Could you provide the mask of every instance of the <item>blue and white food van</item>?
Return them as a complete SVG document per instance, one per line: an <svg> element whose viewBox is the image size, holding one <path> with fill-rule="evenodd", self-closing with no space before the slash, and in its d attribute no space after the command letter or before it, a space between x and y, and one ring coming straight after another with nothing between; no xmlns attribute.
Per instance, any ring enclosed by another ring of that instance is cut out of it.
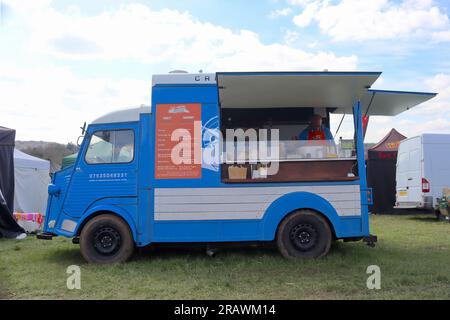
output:
<svg viewBox="0 0 450 320"><path fill-rule="evenodd" d="M153 76L151 106L113 112L96 119L85 130L78 157L74 165L54 174L49 190L49 197L42 240L57 236L71 237L80 246L82 255L88 262L101 263L123 262L129 259L135 248L161 243L202 243L211 247L221 243L248 242L275 242L283 256L290 258L321 257L329 252L332 242L337 240L375 242L377 238L370 233L368 207L371 201L371 191L367 188L363 136L363 115L396 115L432 98L436 94L373 90L369 89L382 73L371 72L234 72L233 73L197 74L176 73ZM349 143L341 143L329 135L330 117L333 113L351 117L354 130ZM269 146L270 152L261 152L264 146Z"/></svg>

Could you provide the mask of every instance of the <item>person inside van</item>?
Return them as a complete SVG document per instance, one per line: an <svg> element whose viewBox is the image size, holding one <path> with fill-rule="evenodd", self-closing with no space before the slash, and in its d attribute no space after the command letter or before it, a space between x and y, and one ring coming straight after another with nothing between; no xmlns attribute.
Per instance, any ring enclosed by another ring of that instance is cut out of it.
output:
<svg viewBox="0 0 450 320"><path fill-rule="evenodd" d="M322 124L322 118L319 114L314 114L311 118L309 126L301 132L299 136L299 140L311 142L311 144L333 146L335 145L333 136L330 130Z"/></svg>

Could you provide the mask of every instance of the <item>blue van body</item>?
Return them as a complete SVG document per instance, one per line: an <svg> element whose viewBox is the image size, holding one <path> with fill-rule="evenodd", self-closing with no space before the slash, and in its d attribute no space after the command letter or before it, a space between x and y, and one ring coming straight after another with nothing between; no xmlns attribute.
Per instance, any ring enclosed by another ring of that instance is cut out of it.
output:
<svg viewBox="0 0 450 320"><path fill-rule="evenodd" d="M49 196L44 228L45 233L67 237L78 237L83 227L91 218L106 212L119 216L128 224L137 247L143 247L154 243L274 241L279 223L289 214L299 209L311 209L323 215L328 221L336 239L360 239L370 236L368 210L370 202L370 193L367 187L365 172L362 114L360 102L356 101L353 107L355 123L357 158L359 178L352 181L297 182L279 183L223 183L220 166L214 170L204 167L200 179L155 179L155 146L156 110L160 104L195 103L202 105L201 111L202 123L210 123L218 128L221 116L217 83L182 84L155 84L152 90L152 112L141 113L137 121L92 124L88 126L78 157L74 165L54 174L49 190ZM86 162L85 156L90 140L94 133L103 130L132 130L134 134L135 152L131 162L114 164L90 164ZM340 214L333 204L322 195L313 190L332 188L349 190L357 200L359 212L350 215ZM260 213L255 215L228 214L225 208L232 208L237 203L217 204L207 198L219 198L223 195L231 199L242 194L259 199L264 202ZM183 220L183 210L193 213L189 204L195 201L205 201L198 205L203 216L196 213ZM177 204L184 208L177 214L168 212ZM214 211L208 219L207 211L209 207Z"/></svg>

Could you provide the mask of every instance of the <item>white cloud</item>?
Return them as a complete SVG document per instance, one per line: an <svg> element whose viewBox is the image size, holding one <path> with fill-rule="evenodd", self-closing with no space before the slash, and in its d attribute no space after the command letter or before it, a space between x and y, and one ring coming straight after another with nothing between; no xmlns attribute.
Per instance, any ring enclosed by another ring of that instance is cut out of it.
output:
<svg viewBox="0 0 450 320"><path fill-rule="evenodd" d="M432 35L432 39L436 41L437 42L450 42L450 30L446 31L444 31L434 32Z"/></svg>
<svg viewBox="0 0 450 320"><path fill-rule="evenodd" d="M299 6L303 7L317 0L287 0L288 4L295 6Z"/></svg>
<svg viewBox="0 0 450 320"><path fill-rule="evenodd" d="M274 19L278 18L279 17L285 17L290 15L294 12L293 11L290 7L288 7L284 8L275 10L270 13L269 18Z"/></svg>
<svg viewBox="0 0 450 320"><path fill-rule="evenodd" d="M64 13L52 9L46 0L26 7L23 2L12 3L8 1L9 5L23 17L12 26L29 24L31 42L28 47L30 55L41 54L62 59L125 62L134 61L148 65L149 81L137 80L125 74L122 80L97 77L89 78L81 77L68 68L56 67L49 63L42 65L21 65L20 61L0 61L0 100L2 104L2 125L16 128L18 139L54 140L62 142L74 141L79 133L78 127L85 121L90 121L102 114L118 108L150 103L150 75L160 64L194 71L201 69L206 71L251 70L356 70L357 56L338 56L331 52L308 52L290 47L289 43L299 35L295 32L285 34L285 43L264 44L256 33L246 30L235 31L200 21L188 14L170 10L154 11L144 5L128 5L117 10L92 16L83 16L75 6ZM369 126L367 141L379 141L392 126L406 135L411 136L425 132L450 132L450 74L440 74L425 80L425 84L429 89L441 93L438 97L430 102L395 118L373 117ZM352 125L348 118L339 135L352 137ZM415 10L430 11L430 1L416 2ZM298 5L311 8L312 2L293 0ZM335 27L342 28L341 21L335 21ZM375 0L376 5L386 2Z"/></svg>
<svg viewBox="0 0 450 320"><path fill-rule="evenodd" d="M434 76L424 80L425 85L429 90L438 94L436 97L422 106L411 110L411 115L416 115L424 119L429 118L435 120L442 119L446 119L450 120L450 74L438 74Z"/></svg>
<svg viewBox="0 0 450 320"><path fill-rule="evenodd" d="M189 67L194 70L213 70L217 69L228 70L238 67L248 70L263 69L267 70L278 69L346 69L355 70L357 60L355 55L340 57L328 52L310 53L279 44L263 44L256 33L246 30L235 32L229 29L200 21L189 14L167 9L155 11L144 5L138 4L130 4L112 12L106 12L92 16L82 16L72 9L70 13L63 13L48 7L39 10L25 11L26 19L32 29L30 50L44 54L49 54L59 58L69 59L133 60L154 66L163 63L179 68Z"/></svg>
<svg viewBox="0 0 450 320"><path fill-rule="evenodd" d="M51 4L52 0L35 0L31 1L15 0L2 0L2 3L8 6L14 7L17 10L22 10L20 11L35 9L41 9L41 8L49 6Z"/></svg>
<svg viewBox="0 0 450 320"><path fill-rule="evenodd" d="M290 45L294 43L299 39L300 35L298 32L292 30L288 30L285 32L284 39L284 43L288 45Z"/></svg>
<svg viewBox="0 0 450 320"><path fill-rule="evenodd" d="M294 17L293 21L297 26L301 27L305 27L311 24L311 23L315 18L316 14L317 14L320 7L320 4L317 2L306 5L302 13Z"/></svg>
<svg viewBox="0 0 450 320"><path fill-rule="evenodd" d="M103 114L116 109L144 104L150 104L150 91L148 82L125 78L117 81L103 78L95 78L85 79L77 77L68 69L51 66L42 66L30 68L16 67L0 64L0 79L1 125L17 129L16 139L56 141L61 142L75 141L80 132L79 128L84 121L91 121Z"/></svg>
<svg viewBox="0 0 450 320"><path fill-rule="evenodd" d="M369 127L367 133L366 142L378 142L389 132L391 128L395 128L399 132L408 137L412 137L420 135L424 133L450 133L450 119L446 118L442 118L423 120L399 120L400 116L391 118L386 121L383 120L380 124L379 119L383 117L374 117L370 119Z"/></svg>
<svg viewBox="0 0 450 320"><path fill-rule="evenodd" d="M209 70L232 70L241 71L264 70L268 71L291 70L319 70L328 69L324 66L332 66L330 70L355 70L357 60L357 56L341 57L337 57L334 53L320 52L312 54L280 44L264 45L256 44L252 50L243 50L231 56L216 59L210 66ZM256 54L258 51L262 52L261 55Z"/></svg>
<svg viewBox="0 0 450 320"><path fill-rule="evenodd" d="M367 131L366 142L379 142L393 127L407 137L412 137L426 133L450 133L450 74L438 74L434 76L424 79L422 85L424 91L439 93L436 97L414 108L395 117L379 116L374 116L370 118L368 130ZM351 117L347 116L341 128L337 137L342 136L345 138L352 138L353 134L353 126ZM341 115L333 115L331 119L331 126L334 134L341 119ZM377 81L377 88L380 82Z"/></svg>
<svg viewBox="0 0 450 320"><path fill-rule="evenodd" d="M439 100L443 100L447 101L450 106L450 74L442 74L442 73L430 78L429 78L425 80L425 84L431 89L440 94L438 95Z"/></svg>
<svg viewBox="0 0 450 320"><path fill-rule="evenodd" d="M308 49L309 48L314 48L318 46L319 45L319 41L314 41L307 44Z"/></svg>
<svg viewBox="0 0 450 320"><path fill-rule="evenodd" d="M256 33L246 30L235 31L208 23L202 22L189 14L167 9L156 11L139 4L131 4L95 15L83 15L77 7L71 7L64 12L53 9L46 0L25 2L8 0L7 4L13 12L13 20L2 30L12 35L20 28L20 45L25 44L25 49L17 55L7 43L1 44L0 79L1 125L17 128L17 139L28 139L66 142L75 140L79 133L78 127L85 121L90 121L103 114L119 108L150 103L151 73L163 70L178 69L214 71L249 70L356 70L357 56L338 56L331 52L307 52L278 43L264 44ZM96 70L79 72L71 66L71 61L108 62L119 65L117 70L126 70L129 63L148 69L148 81L134 79L132 74L123 73L121 81L99 76L80 76L80 74L93 74Z"/></svg>
<svg viewBox="0 0 450 320"><path fill-rule="evenodd" d="M368 1L352 0L342 0L337 3L326 0L312 2L300 1L302 12L293 18L293 22L300 27L307 27L315 21L322 32L330 36L336 41L382 39L397 39L401 37L420 36L429 36L443 41L449 38L447 33L450 29L449 17L436 6L432 0L404 0L400 3L388 0L372 0Z"/></svg>
<svg viewBox="0 0 450 320"><path fill-rule="evenodd" d="M369 126L367 140L373 142L379 141L391 128L395 128L403 134L409 137L416 136L425 133L450 133L450 74L438 74L424 80L424 85L427 91L438 93L437 97L398 116L394 117L372 117Z"/></svg>

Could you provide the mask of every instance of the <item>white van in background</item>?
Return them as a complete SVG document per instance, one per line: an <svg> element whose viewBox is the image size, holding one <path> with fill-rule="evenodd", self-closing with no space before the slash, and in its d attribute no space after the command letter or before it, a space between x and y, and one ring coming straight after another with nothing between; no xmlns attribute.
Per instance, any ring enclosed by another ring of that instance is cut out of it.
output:
<svg viewBox="0 0 450 320"><path fill-rule="evenodd" d="M436 198L441 197L444 187L450 187L450 134L423 134L423 135L404 140L400 144L398 152L396 175L396 208L403 209L433 209L436 203Z"/></svg>

